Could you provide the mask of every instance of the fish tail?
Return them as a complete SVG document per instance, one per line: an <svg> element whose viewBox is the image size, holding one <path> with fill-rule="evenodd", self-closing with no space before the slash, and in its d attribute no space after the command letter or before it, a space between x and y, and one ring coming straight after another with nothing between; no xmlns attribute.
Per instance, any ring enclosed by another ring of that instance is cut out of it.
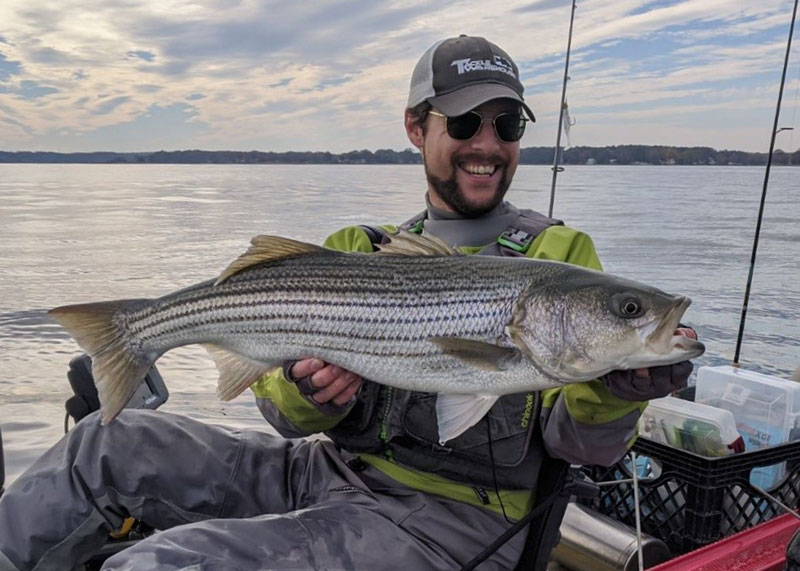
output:
<svg viewBox="0 0 800 571"><path fill-rule="evenodd" d="M92 357L92 374L97 385L101 408L101 419L103 424L110 422L123 408L136 391L152 365L158 356L149 355L137 344L132 342L133 336L126 328L125 321L116 317L125 309L150 303L150 300L118 300L105 302L63 306L51 310L47 313L56 320L74 337L76 341Z"/></svg>

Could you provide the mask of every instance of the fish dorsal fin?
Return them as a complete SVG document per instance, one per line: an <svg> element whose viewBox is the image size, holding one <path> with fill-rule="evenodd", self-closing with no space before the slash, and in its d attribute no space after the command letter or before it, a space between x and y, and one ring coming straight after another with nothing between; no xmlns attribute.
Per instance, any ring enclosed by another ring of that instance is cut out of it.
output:
<svg viewBox="0 0 800 571"><path fill-rule="evenodd" d="M268 373L275 369L278 365L270 365L257 361L214 344L207 343L202 346L207 350L214 360L219 373L217 392L221 400L230 401Z"/></svg>
<svg viewBox="0 0 800 571"><path fill-rule="evenodd" d="M218 285L237 273L250 267L266 262L324 251L325 249L319 246L283 237L261 235L251 238L251 245L247 251L229 265L216 280L215 285Z"/></svg>
<svg viewBox="0 0 800 571"><path fill-rule="evenodd" d="M414 234L401 228L398 232L389 235L390 241L388 244L378 245L379 253L395 255L428 256L438 256L465 255L434 235L422 235Z"/></svg>

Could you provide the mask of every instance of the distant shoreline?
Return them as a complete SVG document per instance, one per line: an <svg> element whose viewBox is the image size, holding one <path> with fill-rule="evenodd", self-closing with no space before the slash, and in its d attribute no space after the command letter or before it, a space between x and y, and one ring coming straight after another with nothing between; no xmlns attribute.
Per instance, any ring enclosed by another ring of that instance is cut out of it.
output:
<svg viewBox="0 0 800 571"><path fill-rule="evenodd" d="M0 163L37 164L297 164L421 164L421 157L417 151L410 149L400 151L381 149L376 151L362 150L342 153L292 151L288 152L234 151L214 151L190 150L124 153L107 151L66 153L40 151L0 152ZM563 151L559 163L565 165L644 165L761 166L766 164L767 154L730 150L718 150L707 147L684 147L633 145L600 147L571 147ZM553 161L554 147L527 147L520 150L520 165L551 165ZM776 166L800 166L800 149L793 152L775 151L772 164Z"/></svg>

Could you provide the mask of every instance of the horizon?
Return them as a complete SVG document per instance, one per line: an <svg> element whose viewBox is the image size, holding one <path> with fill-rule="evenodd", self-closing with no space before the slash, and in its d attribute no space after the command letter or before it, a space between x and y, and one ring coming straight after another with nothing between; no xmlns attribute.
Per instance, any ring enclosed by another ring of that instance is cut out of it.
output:
<svg viewBox="0 0 800 571"><path fill-rule="evenodd" d="M328 152L339 154L360 149L409 149L402 122L411 70L422 53L436 40L462 33L485 36L508 51L519 67L526 99L538 117L521 142L523 148L555 145L571 4L569 0L513 0L491 10L472 0L437 7L421 0L376 3L363 0L335 1L316 6L243 0L232 7L222 2L201 6L180 0L167 4L143 0L101 6L86 0L73 0L56 8L39 0L8 0L0 8L0 146L7 152L103 152L134 153L225 148L232 152ZM768 152L793 1L783 0L743 4L734 0L630 0L610 4L596 0L583 0L576 8L567 92L570 116L577 121L561 145L591 147L642 145ZM799 149L797 106L800 77L796 44L792 51L779 126L795 128L778 136L775 148Z"/></svg>
<svg viewBox="0 0 800 571"><path fill-rule="evenodd" d="M336 155L365 151L373 153L380 151L390 151L395 153L412 152L416 154L420 154L419 150L410 146L401 149L385 148L372 148L348 149L340 152L328 150L298 149L289 149L285 151L276 151L257 149L240 150L236 149L209 149L195 148L143 150L120 151L107 149L102 149L71 151L56 151L51 149L35 150L28 149L14 150L7 150L0 147L0 153L46 153L67 155L68 154L99 154L103 153L118 154L137 154L144 155L160 153L200 152L205 153L273 153L277 154L294 153L328 153ZM737 152L768 155L768 149L761 151L746 151L741 149L725 148L718 148L701 145L679 145L631 143L625 143L616 145L575 145L568 147L561 147L564 152L577 148L605 149L617 147L657 147L681 149L695 149L706 148L720 153ZM520 152L529 149L555 149L555 144L544 145L520 146ZM800 151L800 146L794 150L780 148L776 146L773 153L786 153L790 154Z"/></svg>

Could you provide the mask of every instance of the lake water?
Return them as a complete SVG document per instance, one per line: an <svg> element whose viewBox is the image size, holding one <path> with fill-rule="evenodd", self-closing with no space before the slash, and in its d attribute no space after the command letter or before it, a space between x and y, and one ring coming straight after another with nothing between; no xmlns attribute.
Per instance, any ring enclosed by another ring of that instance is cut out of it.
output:
<svg viewBox="0 0 800 571"><path fill-rule="evenodd" d="M117 298L157 296L216 275L247 247L251 235L268 232L317 243L345 224L402 222L423 208L423 174L420 166L89 165L4 165L0 165L0 418L6 455L7 482L14 478L63 434L64 402L72 394L66 376L68 360L81 352L66 333L46 318L46 310L58 305ZM606 270L692 297L694 302L684 319L696 328L708 351L696 364L726 364L732 360L763 180L763 168L726 167L579 166L560 174L554 214L592 235ZM742 366L787 377L800 363L800 168L784 167L772 172L742 355ZM264 428L265 424L248 395L224 404L215 398L216 370L203 350L192 346L171 351L157 363L171 393L164 409L212 422ZM518 206L547 210L551 173L547 166L521 166L508 197Z"/></svg>

